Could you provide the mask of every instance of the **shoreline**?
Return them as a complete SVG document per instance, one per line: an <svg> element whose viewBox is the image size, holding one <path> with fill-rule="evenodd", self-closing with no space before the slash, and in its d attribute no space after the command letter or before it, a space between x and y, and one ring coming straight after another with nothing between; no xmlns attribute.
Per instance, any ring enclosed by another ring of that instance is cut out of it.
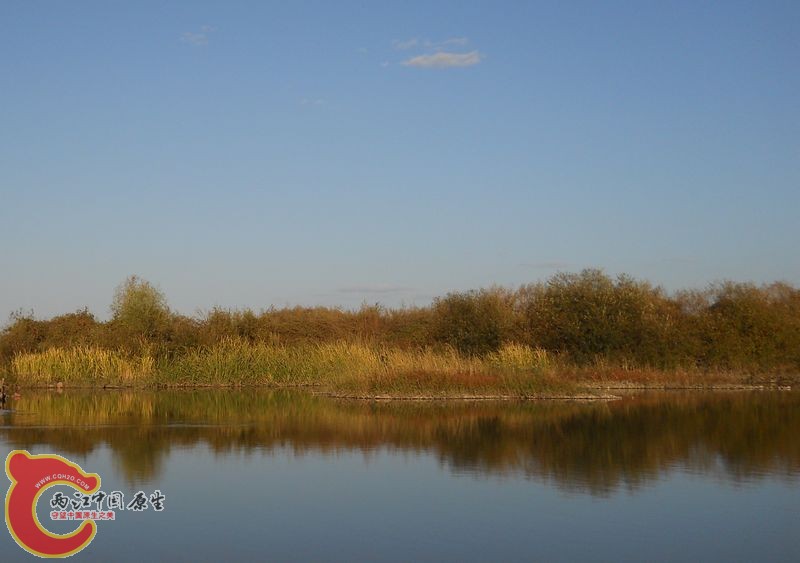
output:
<svg viewBox="0 0 800 563"><path fill-rule="evenodd" d="M463 355L452 349L425 348L406 350L344 342L290 346L230 341L214 347L187 351L175 356L160 356L149 352L138 355L92 347L77 347L16 355L4 373L10 387L120 389L219 388L308 388L333 396L370 398L407 397L428 400L435 397L491 397L496 398L589 397L627 390L739 390L781 389L800 384L800 374L790 369L753 371L741 368L733 369L685 367L659 368L598 360L592 365L574 364L564 357L522 345L508 344L485 356Z"/></svg>
<svg viewBox="0 0 800 563"><path fill-rule="evenodd" d="M16 391L55 391L59 393L66 391L98 392L109 391L153 392L162 391L197 391L202 390L215 391L253 389L264 390L304 390L313 395L339 400L387 402L395 401L422 402L482 402L486 401L509 402L559 401L572 402L607 402L621 400L625 396L648 392L788 392L795 390L791 385L769 384L697 384L675 383L648 384L621 381L610 383L574 383L574 391L545 391L528 394L447 392L401 393L346 391L331 390L320 384L290 384L284 385L262 384L171 384L115 385L21 385L15 386ZM608 391L622 392L617 394Z"/></svg>

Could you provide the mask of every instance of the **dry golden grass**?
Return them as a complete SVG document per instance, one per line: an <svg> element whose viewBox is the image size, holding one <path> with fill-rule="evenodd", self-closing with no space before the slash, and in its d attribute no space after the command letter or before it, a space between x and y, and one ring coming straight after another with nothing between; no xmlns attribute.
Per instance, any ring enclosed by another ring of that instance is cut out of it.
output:
<svg viewBox="0 0 800 563"><path fill-rule="evenodd" d="M133 384L147 381L153 375L156 361L149 355L130 358L118 352L92 347L76 347L67 349L59 348L52 348L43 352L18 354L12 359L11 370L18 383L32 385L49 385L58 383L80 385L125 384Z"/></svg>
<svg viewBox="0 0 800 563"><path fill-rule="evenodd" d="M544 381L553 363L545 352L518 345L508 345L483 358L463 355L451 348L406 350L342 342L285 346L265 343L249 343L241 339L227 339L214 346L187 350L184 354L157 362L149 355L129 357L117 352L94 348L51 349L40 353L17 354L12 361L12 375L22 385L51 385L56 384L93 386L107 384L138 385L150 384L188 386L272 385L277 386L314 385L337 390L360 392L434 393L449 392L467 393L472 391L520 394L534 390L537 384Z"/></svg>
<svg viewBox="0 0 800 563"><path fill-rule="evenodd" d="M667 371L597 360L592 366L576 367L545 351L518 344L506 344L497 351L481 357L460 354L451 347L407 350L347 342L284 345L271 343L252 343L233 337L213 346L189 349L182 354L157 360L149 354L134 356L93 347L55 348L39 353L17 354L12 361L11 374L18 384L32 386L63 384L74 386L129 385L192 386L230 386L263 385L279 387L298 386L317 386L339 394L355 396L439 396L494 395L526 397L554 391L571 392L581 385L598 387L631 386L687 386L753 383L746 375L685 369Z"/></svg>

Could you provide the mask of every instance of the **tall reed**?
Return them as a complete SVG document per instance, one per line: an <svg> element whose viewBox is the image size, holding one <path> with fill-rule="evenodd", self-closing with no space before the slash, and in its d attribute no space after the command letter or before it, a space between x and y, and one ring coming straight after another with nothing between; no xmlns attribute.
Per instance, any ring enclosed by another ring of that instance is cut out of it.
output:
<svg viewBox="0 0 800 563"><path fill-rule="evenodd" d="M188 349L185 353L155 360L149 354L133 357L97 348L50 349L39 353L18 354L12 361L12 372L19 384L50 385L60 382L69 385L95 385L113 383L136 385L149 384L192 386L270 385L283 386L314 385L337 391L374 394L400 392L407 393L531 392L544 382L552 361L546 352L515 344L505 345L496 352L484 357L464 355L449 347L407 350L347 342L285 345L249 342L240 338L228 338L212 346Z"/></svg>
<svg viewBox="0 0 800 563"><path fill-rule="evenodd" d="M51 348L42 352L17 354L12 360L11 371L18 383L32 385L50 385L60 383L78 385L122 384L130 384L146 382L152 377L155 365L154 358L147 354L136 357L127 357L119 352L93 347L77 347L73 348Z"/></svg>

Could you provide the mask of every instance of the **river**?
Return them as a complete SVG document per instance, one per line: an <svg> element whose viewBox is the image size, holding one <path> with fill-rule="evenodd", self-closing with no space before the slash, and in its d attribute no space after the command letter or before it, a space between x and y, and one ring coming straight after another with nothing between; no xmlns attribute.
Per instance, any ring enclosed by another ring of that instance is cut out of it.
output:
<svg viewBox="0 0 800 563"><path fill-rule="evenodd" d="M141 491L147 500L159 490L162 510L151 499L140 512L128 507L115 511L114 520L98 520L96 537L73 560L115 561L800 561L800 394L793 392L644 393L609 402L363 402L335 400L300 391L251 390L26 392L0 418L0 453L23 449L33 454L57 454L102 477L101 491L123 493L126 505ZM76 529L80 522L52 520L56 492L70 498L76 490L59 484L42 493L36 512L44 527L58 534ZM3 561L32 560L6 532L0 538Z"/></svg>

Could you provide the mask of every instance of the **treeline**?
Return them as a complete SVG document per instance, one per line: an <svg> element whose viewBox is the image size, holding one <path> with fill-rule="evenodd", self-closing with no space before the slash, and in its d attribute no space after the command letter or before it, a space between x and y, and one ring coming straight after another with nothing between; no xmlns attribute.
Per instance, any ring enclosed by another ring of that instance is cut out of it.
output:
<svg viewBox="0 0 800 563"><path fill-rule="evenodd" d="M662 369L692 368L721 370L796 372L800 369L800 290L783 282L766 285L726 282L703 289L667 293L663 289L624 275L613 279L598 270L585 270L579 273L560 273L546 281L511 289L498 287L454 293L435 299L431 306L395 309L366 305L355 311L320 307L271 308L262 311L217 309L193 318L171 312L162 293L146 281L131 276L117 290L111 307L112 319L102 323L87 309L41 321L31 315L15 314L0 335L0 365L8 366L16 354L88 345L135 355L145 351L157 357L171 357L233 338L250 342L283 345L345 341L400 348L451 347L466 355L484 356L511 342L557 354L562 361L579 366L608 361L616 365Z"/></svg>

